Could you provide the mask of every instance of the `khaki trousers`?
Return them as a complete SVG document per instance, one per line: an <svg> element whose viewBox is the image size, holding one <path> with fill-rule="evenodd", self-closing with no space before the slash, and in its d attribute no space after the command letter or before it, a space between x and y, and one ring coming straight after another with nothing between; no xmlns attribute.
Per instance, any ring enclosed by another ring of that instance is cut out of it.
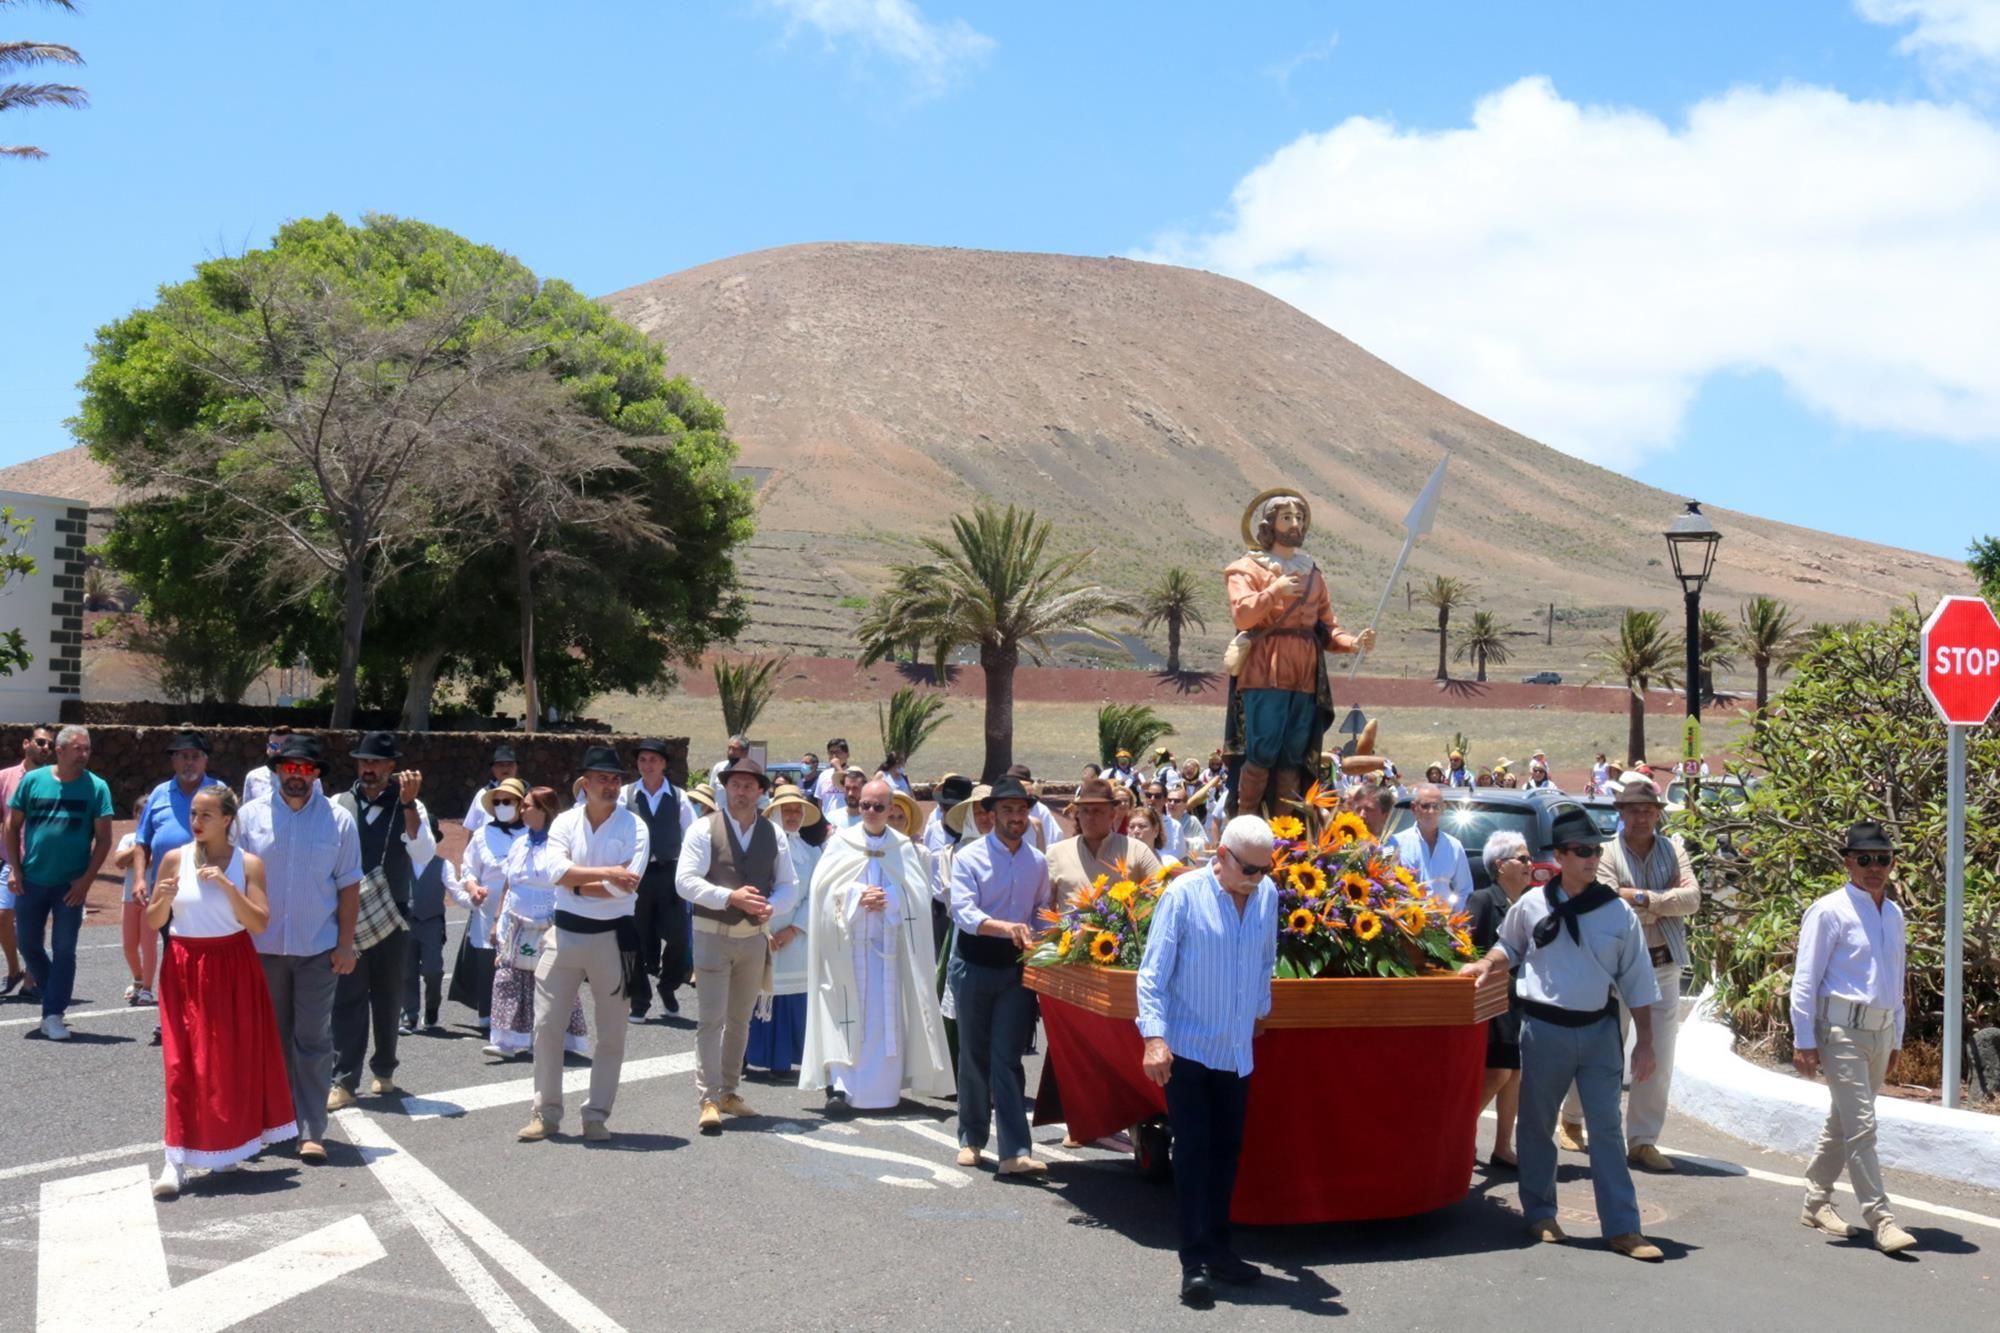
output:
<svg viewBox="0 0 2000 1333"><path fill-rule="evenodd" d="M1806 1208L1831 1202L1834 1186L1844 1166L1871 1229L1893 1220L1876 1153L1876 1092L1886 1075L1896 1036L1892 1029L1868 1031L1830 1024L1822 1016L1815 1025L1820 1069L1831 1090L1831 1108L1807 1172Z"/></svg>
<svg viewBox="0 0 2000 1333"><path fill-rule="evenodd" d="M583 1121L608 1121L617 1092L626 1041L628 1002L620 992L623 981L622 964L615 931L581 935L552 926L544 936L543 953L535 969L534 1080L536 1100L542 1117L552 1128L560 1125L563 1107L564 1039L580 988L587 983L592 993L592 1024L594 1040L588 1098L582 1110Z"/></svg>
<svg viewBox="0 0 2000 1333"><path fill-rule="evenodd" d="M769 942L762 933L734 936L697 929L693 936L693 958L699 1008L698 1015L696 1088L701 1102L715 1101L738 1091L749 1034L749 1026L760 994Z"/></svg>

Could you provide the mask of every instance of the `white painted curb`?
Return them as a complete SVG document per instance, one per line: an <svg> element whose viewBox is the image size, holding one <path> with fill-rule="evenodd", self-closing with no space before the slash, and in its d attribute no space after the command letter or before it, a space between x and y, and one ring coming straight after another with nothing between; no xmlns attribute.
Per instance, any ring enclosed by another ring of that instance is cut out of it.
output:
<svg viewBox="0 0 2000 1333"><path fill-rule="evenodd" d="M1676 1047L1670 1102L1673 1108L1754 1145L1807 1158L1813 1154L1830 1105L1825 1084L1810 1082L1755 1065L1734 1054L1732 1030L1710 1016L1705 996L1681 1022ZM2000 1191L2000 1116L1881 1097L1877 1098L1877 1151L1882 1165Z"/></svg>

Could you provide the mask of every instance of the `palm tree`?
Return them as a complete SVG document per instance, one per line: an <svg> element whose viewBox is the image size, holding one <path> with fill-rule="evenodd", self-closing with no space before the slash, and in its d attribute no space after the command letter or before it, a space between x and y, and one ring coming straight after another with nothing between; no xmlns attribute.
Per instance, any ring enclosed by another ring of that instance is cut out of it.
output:
<svg viewBox="0 0 2000 1333"><path fill-rule="evenodd" d="M1165 571L1158 582L1144 594L1139 604L1140 615L1139 628L1142 632L1163 624L1168 635L1167 672L1176 675L1181 671L1180 647L1184 627L1191 622L1205 632L1207 627L1198 607L1198 585L1194 576L1183 567L1172 567Z"/></svg>
<svg viewBox="0 0 2000 1333"><path fill-rule="evenodd" d="M1175 734L1175 728L1146 704L1123 705L1109 704L1100 707L1097 716L1097 735L1100 764L1109 767L1120 750L1142 757L1154 743L1164 737Z"/></svg>
<svg viewBox="0 0 2000 1333"><path fill-rule="evenodd" d="M1489 612L1482 610L1473 613L1469 623L1467 635L1453 655L1455 660L1462 660L1469 655L1473 658L1476 668L1476 680L1486 682L1488 663L1504 665L1509 657L1504 641L1504 633L1495 617Z"/></svg>
<svg viewBox="0 0 2000 1333"><path fill-rule="evenodd" d="M789 655L780 658L756 659L738 664L717 662L713 667L713 676L724 717L725 729L728 735L747 735L776 692L776 677L789 662Z"/></svg>
<svg viewBox="0 0 2000 1333"><path fill-rule="evenodd" d="M952 715L943 712L947 697L941 692L902 687L892 695L885 712L883 706L878 703L878 725L885 755L898 754L907 765L917 751Z"/></svg>
<svg viewBox="0 0 2000 1333"><path fill-rule="evenodd" d="M1777 599L1760 595L1745 603L1740 610L1740 643L1756 670L1756 709L1761 714L1767 705L1769 677L1788 673L1806 639L1789 605Z"/></svg>
<svg viewBox="0 0 2000 1333"><path fill-rule="evenodd" d="M981 779L990 782L1012 765L1014 676L1024 651L1037 663L1048 656L1047 635L1064 631L1079 632L1116 647L1117 641L1093 623L1104 616L1134 613L1129 599L1077 580L1095 555L1090 550L1057 557L1046 551L1052 529L1030 511L979 504L971 515L953 516L951 542L925 538L928 561L893 568L890 589L879 595L858 631L865 665L888 658L897 646L918 640L933 644L940 678L949 652L962 644L976 647L985 680L985 755Z"/></svg>
<svg viewBox="0 0 2000 1333"><path fill-rule="evenodd" d="M88 96L80 87L63 84L0 83L0 112L54 106L80 109L88 105ZM78 52L66 45L29 41L0 41L0 71L23 69L43 64L82 65L83 61ZM48 155L37 146L0 146L0 155L40 160ZM75 0L44 0L50 4L74 13ZM12 4L15 0L0 0L0 5Z"/></svg>
<svg viewBox="0 0 2000 1333"><path fill-rule="evenodd" d="M1436 678L1441 681L1449 680L1447 661L1449 620L1453 609L1468 599L1473 587L1469 580L1443 575L1435 575L1418 589L1415 599L1438 610L1439 651Z"/></svg>
<svg viewBox="0 0 2000 1333"><path fill-rule="evenodd" d="M1733 653L1737 645L1736 629L1722 612L1704 609L1699 616L1699 662L1703 679L1700 683L1703 694L1713 699L1714 680L1717 675L1734 670L1735 664Z"/></svg>
<svg viewBox="0 0 2000 1333"><path fill-rule="evenodd" d="M1635 762L1645 757L1645 692L1653 682L1672 690L1679 683L1674 669L1684 650L1683 641L1664 631L1662 612L1626 609L1617 638L1608 640L1593 657L1625 681L1631 696L1629 702L1627 760Z"/></svg>

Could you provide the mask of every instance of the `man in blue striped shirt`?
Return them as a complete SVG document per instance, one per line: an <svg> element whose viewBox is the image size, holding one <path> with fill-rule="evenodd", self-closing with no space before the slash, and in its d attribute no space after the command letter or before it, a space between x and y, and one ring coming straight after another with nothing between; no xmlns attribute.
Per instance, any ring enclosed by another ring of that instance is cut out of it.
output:
<svg viewBox="0 0 2000 1333"><path fill-rule="evenodd" d="M1154 908L1137 981L1139 1031L1144 1039L1144 1072L1166 1090L1181 1238L1182 1301L1197 1308L1212 1305L1214 1280L1242 1285L1260 1278L1261 1270L1237 1257L1230 1248L1229 1216L1246 1114L1253 1037L1270 1008L1277 939L1276 892L1269 879L1274 839L1268 823L1247 814L1229 821L1211 866L1176 878Z"/></svg>

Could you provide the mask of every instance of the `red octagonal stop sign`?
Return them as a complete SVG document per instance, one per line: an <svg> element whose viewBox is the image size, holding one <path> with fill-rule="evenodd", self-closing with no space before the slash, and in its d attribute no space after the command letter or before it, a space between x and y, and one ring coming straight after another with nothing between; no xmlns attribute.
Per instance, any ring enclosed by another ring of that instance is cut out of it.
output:
<svg viewBox="0 0 2000 1333"><path fill-rule="evenodd" d="M2000 701L2000 622L1987 602L1980 597L1950 596L1942 600L1923 626L1921 639L1922 687L1946 723L1975 726L1984 724Z"/></svg>

